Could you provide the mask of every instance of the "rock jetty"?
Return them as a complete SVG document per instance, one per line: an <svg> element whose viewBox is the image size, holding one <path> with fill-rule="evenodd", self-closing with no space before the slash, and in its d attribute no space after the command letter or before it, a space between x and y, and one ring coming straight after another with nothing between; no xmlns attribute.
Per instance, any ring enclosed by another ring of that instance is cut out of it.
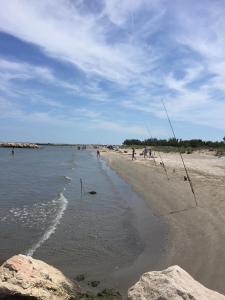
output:
<svg viewBox="0 0 225 300"><path fill-rule="evenodd" d="M177 266L172 266L167 269L162 271L158 271L148 272L143 274L138 282L128 290L128 299L131 300L183 300L225 300L225 296L222 295L212 290L208 289L201 284L195 280L185 271L181 267Z"/></svg>
<svg viewBox="0 0 225 300"><path fill-rule="evenodd" d="M0 142L0 147L18 148L29 148L36 149L40 148L40 146L36 144L32 143L24 143L8 142Z"/></svg>
<svg viewBox="0 0 225 300"><path fill-rule="evenodd" d="M106 289L96 295L86 292L82 292L77 283L72 282L63 275L60 271L49 265L43 262L24 255L17 255L6 261L0 268L0 300L24 299L43 300L68 300L83 299L116 300L121 299L120 293L116 292L112 289ZM178 266L172 266L165 270L149 272L143 274L138 282L128 290L128 299L131 300L217 300L225 300L225 296L218 293L205 287L191 277L188 273ZM81 277L82 281L85 277ZM96 281L97 285L100 283Z"/></svg>

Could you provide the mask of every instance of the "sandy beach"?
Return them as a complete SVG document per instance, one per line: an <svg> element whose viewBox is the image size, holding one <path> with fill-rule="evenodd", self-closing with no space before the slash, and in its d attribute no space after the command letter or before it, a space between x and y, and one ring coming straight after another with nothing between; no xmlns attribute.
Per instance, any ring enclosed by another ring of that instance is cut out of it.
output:
<svg viewBox="0 0 225 300"><path fill-rule="evenodd" d="M169 237L170 243L167 256L161 267L165 268L171 265L179 265L187 271L196 279L209 288L216 290L221 293L225 294L225 193L225 161L224 157L219 158L209 152L197 152L190 154L184 154L184 159L194 186L198 207L196 207L194 198L189 185L188 181L184 181L184 177L185 173L178 153L160 153L166 166L169 178L168 180L164 170L160 164L160 159L156 152L155 156L156 166L152 158L145 159L139 155L140 151L136 151L136 160L131 161L131 149L126 153L122 152L106 151L101 153L107 160L110 166L124 179L132 186L133 190L143 197L155 215L165 219L169 225L170 229Z"/></svg>

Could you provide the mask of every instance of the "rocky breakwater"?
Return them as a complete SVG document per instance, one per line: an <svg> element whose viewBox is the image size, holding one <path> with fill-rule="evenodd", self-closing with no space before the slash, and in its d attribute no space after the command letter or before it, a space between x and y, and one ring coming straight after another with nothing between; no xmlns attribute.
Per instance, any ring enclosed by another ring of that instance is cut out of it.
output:
<svg viewBox="0 0 225 300"><path fill-rule="evenodd" d="M26 148L39 149L40 147L39 145L32 143L23 143L7 142L0 142L0 147L16 148Z"/></svg>
<svg viewBox="0 0 225 300"><path fill-rule="evenodd" d="M21 255L17 255L6 261L0 268L0 300L17 299L51 300L72 299L76 299L76 295L80 292L79 286L69 280L57 269L39 260L34 259L28 256Z"/></svg>
<svg viewBox="0 0 225 300"><path fill-rule="evenodd" d="M140 279L134 286L129 289L128 294L128 300L183 300L225 300L225 296L222 295L212 290L208 289L192 278L188 273L178 266L172 266L167 269L162 271L158 271L148 272L143 274Z"/></svg>
<svg viewBox="0 0 225 300"><path fill-rule="evenodd" d="M0 268L0 300L24 299L43 300L73 300L77 299L102 300L116 300L121 299L120 294L112 289L104 289L101 293L93 294L81 290L77 283L72 282L68 279L58 270L39 260L34 259L28 256L21 255L17 255L6 261ZM172 266L165 270L159 271L148 272L142 275L140 279L134 286L129 289L127 298L130 300L225 300L225 296L208 289L192 278L188 273L178 266ZM83 276L80 280L84 280Z"/></svg>

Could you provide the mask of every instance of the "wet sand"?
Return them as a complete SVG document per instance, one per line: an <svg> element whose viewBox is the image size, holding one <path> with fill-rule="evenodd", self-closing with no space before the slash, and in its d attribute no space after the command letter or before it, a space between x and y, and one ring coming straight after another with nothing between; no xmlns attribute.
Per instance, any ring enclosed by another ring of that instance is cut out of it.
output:
<svg viewBox="0 0 225 300"><path fill-rule="evenodd" d="M170 227L170 244L167 257L160 268L165 268L176 264L182 267L204 285L221 293L225 294L225 195L225 159L216 157L209 153L196 153L183 155L194 186L198 204L196 209L194 198L188 182L183 180L185 175L179 155L177 153L161 154L166 165L169 177L169 181L162 167L159 163L160 159L156 157L157 166L152 159L145 159L137 154L137 160L131 161L131 150L127 154L110 151L101 153L107 160L110 166L124 179L131 185L134 191L144 198L146 202L151 208L155 215L163 217Z"/></svg>

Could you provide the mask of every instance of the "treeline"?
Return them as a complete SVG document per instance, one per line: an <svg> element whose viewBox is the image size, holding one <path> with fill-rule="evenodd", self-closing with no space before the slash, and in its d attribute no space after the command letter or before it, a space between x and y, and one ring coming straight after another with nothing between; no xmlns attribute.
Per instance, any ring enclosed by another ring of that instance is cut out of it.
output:
<svg viewBox="0 0 225 300"><path fill-rule="evenodd" d="M218 148L222 147L225 148L225 138L224 136L223 141L214 141L216 142L210 141L204 141L200 139L196 139L186 140L170 138L171 139L162 139L152 138L145 140L142 141L138 139L126 139L123 143L123 145L130 146L134 145L141 146L171 146L175 147L177 146L187 148Z"/></svg>

